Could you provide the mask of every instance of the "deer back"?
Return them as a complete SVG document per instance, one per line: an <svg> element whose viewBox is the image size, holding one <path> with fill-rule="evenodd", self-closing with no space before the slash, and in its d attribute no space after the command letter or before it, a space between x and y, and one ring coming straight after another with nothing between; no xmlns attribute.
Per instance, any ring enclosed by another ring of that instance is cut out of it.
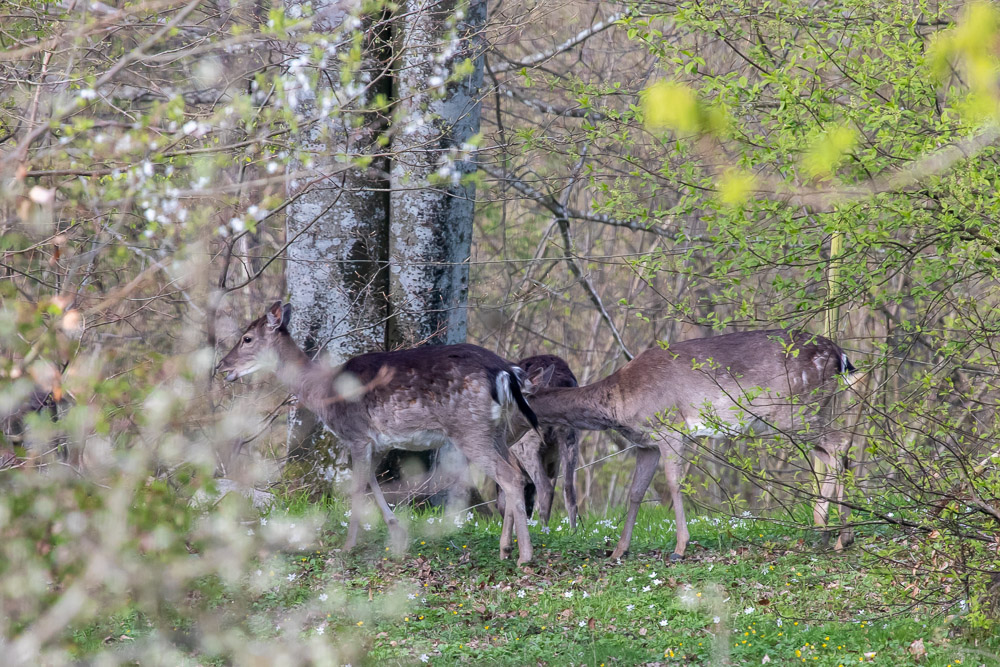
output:
<svg viewBox="0 0 1000 667"><path fill-rule="evenodd" d="M734 421L750 417L783 425L806 404L821 403L837 389L836 375L851 368L841 349L827 338L783 330L755 331L678 342L667 347L646 350L606 380L608 391L616 396L617 418L630 424L659 417L670 418L670 413L691 428L698 429L706 412L714 413L721 421Z"/></svg>

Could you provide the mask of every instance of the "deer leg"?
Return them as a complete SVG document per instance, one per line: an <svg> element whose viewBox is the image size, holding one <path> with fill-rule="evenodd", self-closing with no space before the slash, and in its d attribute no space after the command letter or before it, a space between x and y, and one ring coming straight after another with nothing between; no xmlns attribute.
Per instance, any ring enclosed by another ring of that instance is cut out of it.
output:
<svg viewBox="0 0 1000 667"><path fill-rule="evenodd" d="M554 496L555 480L558 474L558 451L554 448L557 446L534 433L530 433L537 441L538 446L534 450L531 465L524 468L535 486L540 521L544 524L548 524L550 518Z"/></svg>
<svg viewBox="0 0 1000 667"><path fill-rule="evenodd" d="M672 561L678 561L683 559L689 538L680 484L684 473L684 462L677 457L676 453L672 452L665 457L664 466L668 489L675 510L676 534L676 544L674 552L668 557Z"/></svg>
<svg viewBox="0 0 1000 667"><path fill-rule="evenodd" d="M519 565L529 562L533 555L527 523L524 494L524 478L518 465L510 462L503 428L499 428L489 435L484 434L471 438L467 432L464 437L454 438L455 443L465 455L468 461L476 465L497 483L505 497L504 517L500 540L501 559L507 559L513 551L512 539L515 529L518 539Z"/></svg>
<svg viewBox="0 0 1000 667"><path fill-rule="evenodd" d="M621 558L628 549L639 508L651 481L656 471L660 455L659 448L646 446L637 448L636 462L634 474L629 493L629 508L622 534L618 543L611 557L613 559Z"/></svg>
<svg viewBox="0 0 1000 667"><path fill-rule="evenodd" d="M843 464L839 473L836 486L836 500L839 508L840 522L841 525L837 540L834 546L835 551L840 551L846 548L852 544L854 540L854 535L853 528L848 526L851 512L850 508L843 504L845 493L845 484L847 475L851 468L850 448L848 446L843 457Z"/></svg>
<svg viewBox="0 0 1000 667"><path fill-rule="evenodd" d="M344 551L349 551L356 547L361 516L364 505L364 494L372 474L370 452L367 447L362 448L352 448L352 479L351 512L347 538L344 547Z"/></svg>
<svg viewBox="0 0 1000 667"><path fill-rule="evenodd" d="M501 534L501 559L508 558L512 550L511 538L512 528L516 533L518 540L518 564L521 565L532 560L533 554L527 522L527 517L524 499L524 484L523 477L518 468L507 462L501 460L496 463L496 480L503 490L507 498L503 527Z"/></svg>
<svg viewBox="0 0 1000 667"><path fill-rule="evenodd" d="M551 508L554 489L551 477L547 473L543 455L544 442L536 432L529 430L510 450L534 486L540 519L543 523L547 523ZM526 515L530 517L534 504L530 501L527 483L523 492L526 506ZM498 494L498 507L502 513L506 506L506 499L505 494L501 490Z"/></svg>
<svg viewBox="0 0 1000 667"><path fill-rule="evenodd" d="M835 459L824 449L816 447L814 451L814 460L813 467L818 486L818 497L814 506L814 526L821 529L821 543L824 548L829 547L830 533L828 526L830 501L837 489L837 476Z"/></svg>
<svg viewBox="0 0 1000 667"><path fill-rule="evenodd" d="M378 483L374 470L372 470L369 480L369 485L378 506L388 527L390 539L390 545L394 554L399 555L405 552L407 540L407 532L389 506ZM352 510L352 519L354 514Z"/></svg>
<svg viewBox="0 0 1000 667"><path fill-rule="evenodd" d="M564 472L564 484L563 488L564 500L571 528L575 530L578 516L578 504L575 481L579 457L579 449L578 432L574 429L564 429L561 434L560 441L560 453L562 465Z"/></svg>

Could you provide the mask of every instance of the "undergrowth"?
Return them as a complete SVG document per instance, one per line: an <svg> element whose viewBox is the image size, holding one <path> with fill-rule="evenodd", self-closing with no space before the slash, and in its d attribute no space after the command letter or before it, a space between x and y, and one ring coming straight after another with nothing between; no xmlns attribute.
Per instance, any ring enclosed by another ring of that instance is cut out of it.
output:
<svg viewBox="0 0 1000 667"><path fill-rule="evenodd" d="M357 664L649 665L804 664L827 666L858 664L998 665L999 639L973 634L962 624L963 603L935 604L913 599L897 576L865 555L891 535L862 534L856 547L843 554L821 551L816 536L758 518L695 517L688 522L693 539L686 559L678 564L667 561L673 545L672 511L648 504L640 513L630 554L618 563L607 558L618 536L620 517L585 517L574 532L564 517L554 517L548 527L531 522L536 561L526 569L498 559L499 519L470 514L450 519L437 512L401 512L410 530L409 552L399 557L387 552L383 527L368 525L361 548L350 555L340 551L348 515L344 504L330 499L318 504L325 522L318 541L303 549L264 557L245 589L233 590L208 579L193 594L218 607L221 622L242 623L248 636L257 642L284 632L327 637ZM136 614L125 612L107 620L106 626L75 629L68 638L81 658L99 642L130 642L151 631ZM317 511L317 505L292 497L247 530L265 529L269 521L288 521ZM249 596L249 616L227 619L226 607ZM193 663L212 663L213 656L191 655ZM181 626L170 629L182 635L199 629Z"/></svg>

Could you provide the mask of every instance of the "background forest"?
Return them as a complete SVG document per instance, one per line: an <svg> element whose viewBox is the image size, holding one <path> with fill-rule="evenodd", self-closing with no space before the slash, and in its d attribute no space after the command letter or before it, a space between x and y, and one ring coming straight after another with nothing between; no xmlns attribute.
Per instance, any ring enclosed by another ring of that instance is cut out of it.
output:
<svg viewBox="0 0 1000 667"><path fill-rule="evenodd" d="M253 624L270 576L299 576L274 562L293 548L319 553L343 532L330 495L346 464L346 454L267 376L225 385L213 369L245 325L278 298L293 303L292 333L308 352L339 362L361 352L469 340L512 360L543 352L561 355L583 384L602 378L651 345L735 331L788 327L830 336L841 344L864 378L844 394L837 426L851 432L854 460L845 503L860 534L864 567L887 572L912 605L955 625L953 636L988 635L1000 611L1000 481L997 374L1000 142L1000 13L993 4L871 0L629 3L521 0L312 2L9 0L0 5L0 459L0 648L13 664L58 664L80 658L179 664L198 655L239 664L282 657L290 664L349 662L373 647L346 621L329 633L265 632ZM772 441L703 444L693 455L686 483L692 514L755 519L812 550L808 450ZM614 535L634 463L612 436L586 434L577 479L582 509ZM88 644L81 636L124 608L146 621L143 641ZM218 614L219 598L246 613L238 624ZM295 510L261 521L258 504ZM315 609L304 607L287 627L301 630Z"/></svg>

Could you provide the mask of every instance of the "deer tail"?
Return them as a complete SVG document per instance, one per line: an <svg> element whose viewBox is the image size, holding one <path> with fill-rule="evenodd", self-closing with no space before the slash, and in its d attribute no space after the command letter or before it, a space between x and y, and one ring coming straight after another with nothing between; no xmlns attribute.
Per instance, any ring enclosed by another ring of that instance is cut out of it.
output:
<svg viewBox="0 0 1000 667"><path fill-rule="evenodd" d="M507 373L510 395L520 411L525 417L531 425L533 429L538 430L539 424L537 417L526 400L521 390L521 382L520 375L524 373L520 368L514 367L511 372Z"/></svg>

